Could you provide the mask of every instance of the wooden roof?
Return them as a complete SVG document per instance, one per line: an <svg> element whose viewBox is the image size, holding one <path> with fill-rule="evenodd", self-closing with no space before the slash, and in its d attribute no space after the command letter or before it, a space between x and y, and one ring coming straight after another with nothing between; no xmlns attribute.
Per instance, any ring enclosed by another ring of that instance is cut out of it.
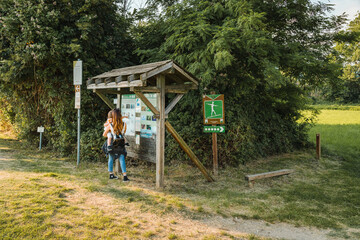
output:
<svg viewBox="0 0 360 240"><path fill-rule="evenodd" d="M173 88L198 89L198 80L192 75L171 60L163 61L140 65L111 70L96 76L87 81L87 89L110 89L142 87L149 89L156 87L156 76L160 74L165 75L165 80L167 88Z"/></svg>

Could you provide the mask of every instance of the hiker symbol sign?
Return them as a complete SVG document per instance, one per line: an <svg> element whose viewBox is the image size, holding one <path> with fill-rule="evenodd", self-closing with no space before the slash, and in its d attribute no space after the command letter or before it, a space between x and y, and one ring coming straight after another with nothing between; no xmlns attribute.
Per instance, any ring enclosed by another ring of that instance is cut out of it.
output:
<svg viewBox="0 0 360 240"><path fill-rule="evenodd" d="M224 95L222 94L219 94L215 95L204 95L203 98L203 106L204 120L204 124L208 125L221 124L225 124L224 105Z"/></svg>

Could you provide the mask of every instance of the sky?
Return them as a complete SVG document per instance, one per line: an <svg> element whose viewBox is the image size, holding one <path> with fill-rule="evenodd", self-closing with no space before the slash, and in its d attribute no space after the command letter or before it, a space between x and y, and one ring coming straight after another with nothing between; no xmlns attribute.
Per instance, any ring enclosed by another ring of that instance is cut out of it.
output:
<svg viewBox="0 0 360 240"><path fill-rule="evenodd" d="M355 19L356 16L359 11L360 13L360 0L311 0L312 2L316 2L320 1L326 3L335 4L334 9L334 11L330 14L333 15L339 15L345 12L347 15L348 13L348 18L350 21Z"/></svg>
<svg viewBox="0 0 360 240"><path fill-rule="evenodd" d="M360 12L360 0L311 0L312 2L316 2L320 1L326 3L335 4L334 9L334 10L331 15L339 15L345 12L346 13L348 14L348 17L350 21L354 19L357 14L357 12ZM146 0L133 0L133 8L137 8L141 7L145 5Z"/></svg>

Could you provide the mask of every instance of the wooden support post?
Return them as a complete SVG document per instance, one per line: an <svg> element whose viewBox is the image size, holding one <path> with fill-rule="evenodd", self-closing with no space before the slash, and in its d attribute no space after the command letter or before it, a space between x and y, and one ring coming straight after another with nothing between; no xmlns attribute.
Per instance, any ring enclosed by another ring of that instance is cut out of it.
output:
<svg viewBox="0 0 360 240"><path fill-rule="evenodd" d="M215 176L219 175L218 174L218 156L217 139L217 133L212 133L212 142L213 158L213 171ZM215 126L217 125L212 125Z"/></svg>
<svg viewBox="0 0 360 240"><path fill-rule="evenodd" d="M144 94L140 92L134 91L135 95L140 98L143 102L150 110L154 115L159 115L159 112L151 103L144 95ZM159 96L161 94L160 92Z"/></svg>
<svg viewBox="0 0 360 240"><path fill-rule="evenodd" d="M316 159L320 160L321 156L321 145L320 134L318 134L320 133L316 134Z"/></svg>
<svg viewBox="0 0 360 240"><path fill-rule="evenodd" d="M189 147L181 137L175 130L169 122L170 121L165 121L165 124L166 128L168 131L174 138L185 152L195 164L203 174L205 177L209 182L213 182L214 180L209 173L208 173L206 169L199 160Z"/></svg>
<svg viewBox="0 0 360 240"><path fill-rule="evenodd" d="M122 169L120 169L120 166L119 161L115 160L115 171L118 176L122 175L121 172L122 174ZM117 94L117 97L116 108L120 109L120 113L121 111L121 94ZM119 88L116 90L120 91L121 89Z"/></svg>
<svg viewBox="0 0 360 240"><path fill-rule="evenodd" d="M160 91L161 92L157 94L157 102L159 113L159 118L156 119L157 125L156 148L156 188L160 188L164 186L164 175L165 145L165 76L161 74L157 76L157 87Z"/></svg>
<svg viewBox="0 0 360 240"><path fill-rule="evenodd" d="M177 94L177 95L169 104L166 108L165 111L165 115L168 115L170 112L181 99L184 95L185 94Z"/></svg>
<svg viewBox="0 0 360 240"><path fill-rule="evenodd" d="M115 107L113 103L103 94L100 92L96 90L93 91L108 105L110 109L114 109Z"/></svg>

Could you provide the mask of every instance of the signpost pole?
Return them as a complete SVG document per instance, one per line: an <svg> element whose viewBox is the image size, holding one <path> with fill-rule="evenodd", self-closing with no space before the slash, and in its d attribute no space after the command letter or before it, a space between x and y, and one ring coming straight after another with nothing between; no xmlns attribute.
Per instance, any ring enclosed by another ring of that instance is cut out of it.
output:
<svg viewBox="0 0 360 240"><path fill-rule="evenodd" d="M42 142L42 132L40 132L40 139L39 146L39 150L41 150Z"/></svg>
<svg viewBox="0 0 360 240"><path fill-rule="evenodd" d="M78 125L77 132L77 166L79 166L80 160L80 112L81 98L81 94L82 74L82 61L80 60L73 62L73 72L74 76L73 77L75 88L75 108L78 109L77 120Z"/></svg>
<svg viewBox="0 0 360 240"><path fill-rule="evenodd" d="M77 166L79 165L80 159L80 107L78 110L78 118L77 116L78 127L77 142Z"/></svg>
<svg viewBox="0 0 360 240"><path fill-rule="evenodd" d="M214 175L218 176L218 154L217 137L217 133L225 133L225 126L217 126L218 124L222 125L225 124L224 105L224 94L215 94L215 92L211 92L211 95L203 95L203 102L204 124L207 125L213 125L211 126L204 126L204 132L212 133L212 140L213 162L213 169Z"/></svg>
<svg viewBox="0 0 360 240"><path fill-rule="evenodd" d="M39 151L41 151L42 143L42 134L44 131L44 127L41 126L37 128L37 132L41 133L40 134L39 149Z"/></svg>
<svg viewBox="0 0 360 240"><path fill-rule="evenodd" d="M213 171L215 176L219 175L218 174L218 156L217 139L217 133L213 132L212 135L212 142L213 158ZM215 126L217 125L212 125Z"/></svg>

